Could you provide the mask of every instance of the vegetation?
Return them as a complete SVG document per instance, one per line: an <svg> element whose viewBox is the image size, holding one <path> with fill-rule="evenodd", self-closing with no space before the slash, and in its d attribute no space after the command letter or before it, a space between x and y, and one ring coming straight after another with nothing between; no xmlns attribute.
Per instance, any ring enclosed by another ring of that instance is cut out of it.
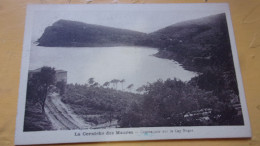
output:
<svg viewBox="0 0 260 146"><path fill-rule="evenodd" d="M52 126L51 122L50 122L45 113L42 113L41 109L38 104L34 104L31 102L26 101L25 116L24 122L24 126L23 130L26 131L36 131L51 130L53 129Z"/></svg>
<svg viewBox="0 0 260 146"><path fill-rule="evenodd" d="M139 44L159 48L159 52L155 56L162 58L172 59L177 61L182 64L185 69L198 72L198 76L193 78L187 83L175 80L159 81L137 89L141 96L140 101L133 102L119 120L120 127L159 126L178 126L201 125L243 125L243 120L240 108L235 108L234 104L240 104L239 99L239 95L233 61L225 14L221 14L195 20L184 22L170 26L149 34L148 39L140 40ZM130 92L134 85L131 84L126 87Z"/></svg>
<svg viewBox="0 0 260 146"><path fill-rule="evenodd" d="M97 125L113 121L117 121L117 127L148 127L171 126L194 126L217 125L239 125L243 124L242 116L238 114L238 111L228 101L236 96L236 94L222 93L221 96L225 95L226 100L222 100L214 91L209 91L199 88L199 86L195 86L190 82L184 82L175 79L173 80L169 79L165 81L159 80L153 83L150 83L137 89L140 94L133 93L114 89L115 88L106 88L102 86L94 87L87 84L84 85L72 84L67 85L66 93L62 100L65 103L71 107L77 115L79 115L84 118L86 122L91 122Z"/></svg>
<svg viewBox="0 0 260 146"><path fill-rule="evenodd" d="M120 119L121 116L124 111L129 108L130 104L135 101L138 101L141 97L141 95L133 93L120 91L121 90L117 90L114 88L107 88L107 86L92 86L92 84L78 85L80 84L69 84L67 85L66 94L63 96L62 101L71 107L74 111L77 114L84 118L87 122L91 122L95 124L100 124Z"/></svg>
<svg viewBox="0 0 260 146"><path fill-rule="evenodd" d="M44 112L45 101L47 96L48 90L51 86L55 84L55 74L56 72L54 68L48 67L42 67L40 71L38 72L33 73L31 77L30 76L28 80L27 91L27 100L28 102L39 103L41 107L42 112Z"/></svg>
<svg viewBox="0 0 260 146"><path fill-rule="evenodd" d="M43 34L38 40L38 45L42 46L55 47L55 46L62 47L72 47L70 46L79 47L84 47L89 46L87 47L108 46L119 46L124 45L131 46L135 45L137 41L141 40L147 36L145 33L128 30L109 27L97 25L88 24L80 22L73 21L67 20L60 20L56 22L53 25L46 28Z"/></svg>
<svg viewBox="0 0 260 146"><path fill-rule="evenodd" d="M55 23L45 31L42 37L38 40L39 45L48 46L92 46L131 45L147 46L152 47L159 48L159 52L154 56L178 61L185 69L197 72L199 75L193 78L188 82L183 82L175 79L173 80L169 79L165 81L159 80L136 89L136 92L132 92L134 84L124 85L125 80L114 79L106 82L102 85L96 82L94 78L90 78L85 85L58 83L56 85L63 96L62 101L72 108L74 112L84 118L86 122L91 122L97 125L99 124L116 121L118 127L189 126L220 125L244 125L243 118L240 107L239 95L233 61L225 14L220 14L212 16L180 23L170 26L149 34L145 34L131 31L91 25L77 22L71 22L62 20ZM46 68L28 80L27 99L26 105L30 106L30 103L39 103L43 112L48 87L53 84L55 70L51 68ZM31 114L27 108L25 122ZM74 41L72 42L70 36L73 36ZM91 36L86 38L81 36ZM84 29L84 27L93 29Z"/></svg>
<svg viewBox="0 0 260 146"><path fill-rule="evenodd" d="M119 123L120 127L147 127L170 126L194 126L217 125L238 125L243 124L242 116L237 114L237 111L232 105L222 101L211 91L202 90L197 86L177 80L171 80L169 79L165 81L159 80L156 82L145 86L145 92L142 96L142 100L137 102L133 102L128 110L123 114Z"/></svg>
<svg viewBox="0 0 260 146"><path fill-rule="evenodd" d="M27 86L26 104L25 113L24 127L24 131L35 131L48 130L52 130L52 125L45 113L45 102L47 97L49 93L56 92L60 94L60 95L64 95L65 93L66 85L65 81L58 81L57 83L55 73L56 73L55 69L50 67L45 66L41 68L40 67L39 71L33 72L29 72Z"/></svg>
<svg viewBox="0 0 260 146"><path fill-rule="evenodd" d="M163 58L172 59L180 63L188 70L194 71L200 74L189 81L189 84L207 92L212 92L213 96L217 97L217 107L212 111L211 120L217 124L224 125L243 124L243 119L241 113L241 109L237 108L234 108L234 104L239 105L240 103L235 71L234 66L230 43L227 24L225 14L221 14L213 16L176 24L153 33L153 35L159 36L164 38L160 44L154 44L161 48L159 52L155 56Z"/></svg>
<svg viewBox="0 0 260 146"><path fill-rule="evenodd" d="M42 67L40 71L39 72L29 73L27 87L26 103L25 114L24 131L33 131L46 130L50 130L51 128L51 124L46 117L44 108L45 106L45 101L47 97L48 91L49 90L51 86L55 84L55 69L50 67Z"/></svg>

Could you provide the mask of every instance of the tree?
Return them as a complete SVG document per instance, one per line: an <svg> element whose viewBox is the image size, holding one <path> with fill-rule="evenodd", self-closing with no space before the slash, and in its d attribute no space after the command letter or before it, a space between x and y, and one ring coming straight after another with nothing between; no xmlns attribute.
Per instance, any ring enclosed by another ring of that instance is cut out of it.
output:
<svg viewBox="0 0 260 146"><path fill-rule="evenodd" d="M117 89L117 84L121 81L117 79L114 79L109 82L112 83L115 89Z"/></svg>
<svg viewBox="0 0 260 146"><path fill-rule="evenodd" d="M121 81L120 79L120 82L122 86L122 90L124 90L123 87L123 85L125 81L123 78Z"/></svg>
<svg viewBox="0 0 260 146"><path fill-rule="evenodd" d="M95 82L90 86L93 87L98 87L99 84L96 82Z"/></svg>
<svg viewBox="0 0 260 146"><path fill-rule="evenodd" d="M115 79L116 88L117 90L117 85L120 81L121 80Z"/></svg>
<svg viewBox="0 0 260 146"><path fill-rule="evenodd" d="M28 92L27 98L29 95L29 98L34 98L34 101L40 103L43 114L45 112L44 108L46 99L47 98L48 90L48 89L50 86L55 84L56 78L55 74L56 72L54 68L44 66L44 67L41 68L40 72L36 72L32 74L32 76L28 79L28 83L27 94ZM34 96L35 97L30 97L30 96Z"/></svg>
<svg viewBox="0 0 260 146"><path fill-rule="evenodd" d="M108 87L110 84L110 82L106 82L102 85L105 87Z"/></svg>
<svg viewBox="0 0 260 146"><path fill-rule="evenodd" d="M134 84L131 84L126 88L131 91L132 87L133 89Z"/></svg>
<svg viewBox="0 0 260 146"><path fill-rule="evenodd" d="M121 120L120 118L119 123L120 127L141 127L140 121L141 121L143 116L141 111L142 111L142 107L135 102L133 102L132 104L131 102L129 109L128 108L125 114L124 112L121 116Z"/></svg>
<svg viewBox="0 0 260 146"><path fill-rule="evenodd" d="M120 126L125 127L139 127L178 126L198 125L202 125L201 121L197 120L205 115L202 114L197 117L193 116L189 119L184 117L184 115L195 111L199 111L205 109L213 109L212 105L216 104L217 98L211 92L199 89L198 87L194 86L182 81L174 79L174 80L169 79L165 81L161 80L158 80L143 87L146 94L142 94L142 98L138 105L129 106L130 108L122 117L120 124ZM134 86L131 84L126 88L130 89ZM140 87L136 91L142 91ZM134 111L137 109L138 113Z"/></svg>
<svg viewBox="0 0 260 146"><path fill-rule="evenodd" d="M94 79L95 78L89 78L88 81L89 84L91 85L95 82Z"/></svg>
<svg viewBox="0 0 260 146"><path fill-rule="evenodd" d="M140 93L144 91L144 87L142 86L136 89L136 91Z"/></svg>

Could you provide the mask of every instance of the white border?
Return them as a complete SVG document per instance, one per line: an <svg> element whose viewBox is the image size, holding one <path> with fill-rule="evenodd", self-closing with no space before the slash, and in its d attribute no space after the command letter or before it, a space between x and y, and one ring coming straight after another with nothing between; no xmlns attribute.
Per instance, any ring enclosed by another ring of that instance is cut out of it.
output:
<svg viewBox="0 0 260 146"><path fill-rule="evenodd" d="M177 139L188 139L211 138L247 138L251 137L251 129L247 109L244 90L242 80L234 35L230 13L228 4L219 3L217 4L209 3L211 4L201 4L197 3L195 4L115 4L105 4L83 5L28 5L25 27L23 51L20 79L19 94L16 126L15 143L16 145L35 144L65 143L91 142L110 141L122 141L145 140ZM136 10L140 9L145 10L150 10L163 9L168 10L174 9L175 10L214 10L221 11L226 14L227 21L231 45L233 57L236 73L244 122L245 126L202 126L180 127L164 127L142 128L127 128L109 129L87 130L72 130L50 131L28 132L23 132L24 117L26 96L27 80L29 64L32 27L33 12L37 10L76 10L81 9L96 10L123 10L127 9ZM81 133L81 135L86 132L93 132L97 131L102 132L114 132L119 131L128 131L139 132L138 134L122 135L110 135L88 136L74 136L75 133ZM140 131L147 131L145 130L161 131L161 133L149 134L145 134ZM186 129L194 131L189 133L185 132L179 133L175 131ZM169 132L166 134L162 133L164 130Z"/></svg>

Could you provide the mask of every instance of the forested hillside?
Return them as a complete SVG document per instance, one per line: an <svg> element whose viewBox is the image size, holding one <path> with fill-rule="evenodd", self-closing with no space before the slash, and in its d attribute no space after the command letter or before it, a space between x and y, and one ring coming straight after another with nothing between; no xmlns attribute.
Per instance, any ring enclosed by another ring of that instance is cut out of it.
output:
<svg viewBox="0 0 260 146"><path fill-rule="evenodd" d="M38 40L38 45L42 46L55 47L84 47L117 46L127 45L131 46L136 44L136 42L142 40L147 34L139 32L123 29L109 27L97 25L88 24L80 22L73 21L67 20L59 20L52 25L46 28L42 36Z"/></svg>
<svg viewBox="0 0 260 146"><path fill-rule="evenodd" d="M241 116L230 102L230 100L223 101L212 91L208 91L201 89L197 86L177 80L168 79L167 81L159 80L153 83L149 83L143 86L143 93L139 94L116 90L112 88L108 88L103 86L81 85L73 84L67 85L66 93L63 97L62 101L71 107L77 115L79 115L84 118L86 122L90 122L98 125L106 123L114 123L113 127L119 127L123 128L132 127L144 127L177 126L198 126L229 125L239 125L243 124L243 120ZM230 95L233 99L236 95Z"/></svg>
<svg viewBox="0 0 260 146"><path fill-rule="evenodd" d="M114 120L118 121L123 114L128 110L133 102L139 102L142 100L141 95L129 92L125 92L111 88L106 87L104 86L100 86L92 84L79 85L77 84L68 84L66 90L66 94L63 96L62 101L67 104L73 109L75 113L79 115L88 122L96 124L102 124L107 122L111 122Z"/></svg>

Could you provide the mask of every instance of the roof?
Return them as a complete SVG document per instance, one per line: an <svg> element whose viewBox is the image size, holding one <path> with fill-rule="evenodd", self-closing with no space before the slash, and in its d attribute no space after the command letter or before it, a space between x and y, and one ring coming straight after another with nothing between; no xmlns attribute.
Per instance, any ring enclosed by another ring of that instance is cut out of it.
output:
<svg viewBox="0 0 260 146"><path fill-rule="evenodd" d="M56 73L67 73L67 71L63 70L56 70Z"/></svg>
<svg viewBox="0 0 260 146"><path fill-rule="evenodd" d="M42 67L34 70L30 70L28 71L33 73L40 72L41 71ZM56 70L56 73L67 73L67 71L63 70Z"/></svg>

